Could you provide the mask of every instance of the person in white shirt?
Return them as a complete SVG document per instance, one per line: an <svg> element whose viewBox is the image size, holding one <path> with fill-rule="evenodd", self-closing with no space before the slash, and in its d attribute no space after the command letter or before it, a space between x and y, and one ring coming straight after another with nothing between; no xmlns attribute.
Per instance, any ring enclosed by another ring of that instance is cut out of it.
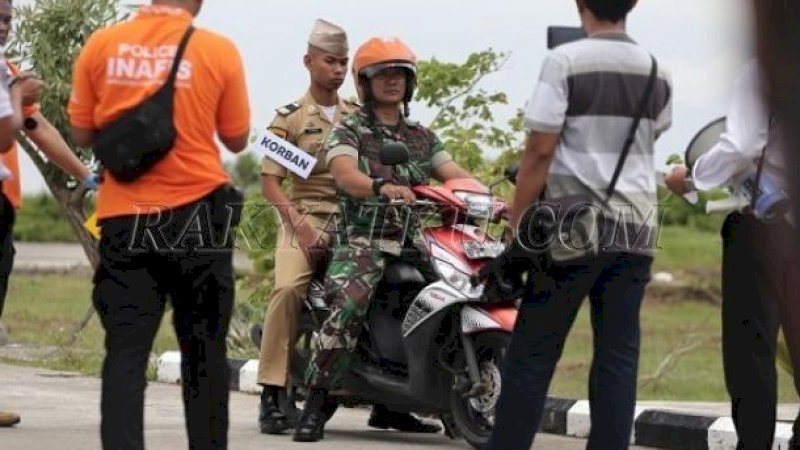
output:
<svg viewBox="0 0 800 450"><path fill-rule="evenodd" d="M782 214L769 221L760 220L749 208L728 214L721 231L723 244L722 281L722 340L725 380L732 404L732 413L739 440L738 449L770 448L774 437L777 395L777 376L775 364L778 329L782 327L793 363L795 388L800 394L800 265L796 260L796 229L789 223L788 214ZM676 168L665 178L668 188L680 196L694 188L708 190L726 186L736 186L762 168L762 178L771 180L779 189L784 188L786 181L780 130L780 118L771 114L763 96L762 75L757 61L753 60L745 66L735 85L733 98L726 120L726 129L715 146L696 161L691 169L684 166ZM800 449L800 415L794 424L794 435L790 449Z"/></svg>

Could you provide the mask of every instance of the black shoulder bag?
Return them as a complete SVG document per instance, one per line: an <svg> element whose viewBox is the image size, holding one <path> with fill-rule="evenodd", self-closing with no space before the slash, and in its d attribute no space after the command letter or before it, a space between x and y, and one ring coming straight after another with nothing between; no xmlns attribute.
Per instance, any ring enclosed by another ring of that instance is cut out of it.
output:
<svg viewBox="0 0 800 450"><path fill-rule="evenodd" d="M191 25L183 36L178 47L169 76L162 87L144 101L107 125L96 134L93 150L95 155L114 178L122 182L132 182L140 177L167 155L174 144L177 133L173 120L175 82L184 51L195 28Z"/></svg>

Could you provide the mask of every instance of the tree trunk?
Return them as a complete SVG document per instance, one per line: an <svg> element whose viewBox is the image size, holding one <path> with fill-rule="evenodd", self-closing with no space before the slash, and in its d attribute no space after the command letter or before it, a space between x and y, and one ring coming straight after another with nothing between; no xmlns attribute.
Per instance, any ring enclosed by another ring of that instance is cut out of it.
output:
<svg viewBox="0 0 800 450"><path fill-rule="evenodd" d="M85 209L84 201L86 190L80 185L73 189L66 188L67 177L61 170L46 162L42 157L37 149L23 136L18 136L18 142L30 157L44 178L45 182L61 209L66 219L75 233L93 269L96 269L99 263L99 253L96 241L88 232L84 226L87 216ZM76 341L80 334L90 321L94 313L94 306L89 301L89 306L81 319L77 324L65 346L70 347Z"/></svg>

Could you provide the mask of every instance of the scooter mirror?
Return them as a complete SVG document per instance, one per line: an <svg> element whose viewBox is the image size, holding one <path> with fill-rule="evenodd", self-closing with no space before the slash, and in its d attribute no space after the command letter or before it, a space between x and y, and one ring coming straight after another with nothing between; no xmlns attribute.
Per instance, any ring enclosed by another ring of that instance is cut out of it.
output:
<svg viewBox="0 0 800 450"><path fill-rule="evenodd" d="M507 180L513 184L516 184L517 175L519 170L519 164L515 163L508 166L504 171L504 175Z"/></svg>
<svg viewBox="0 0 800 450"><path fill-rule="evenodd" d="M379 155L381 164L388 166L394 166L407 163L409 159L409 151L407 147L404 143L395 141L384 143L380 150Z"/></svg>

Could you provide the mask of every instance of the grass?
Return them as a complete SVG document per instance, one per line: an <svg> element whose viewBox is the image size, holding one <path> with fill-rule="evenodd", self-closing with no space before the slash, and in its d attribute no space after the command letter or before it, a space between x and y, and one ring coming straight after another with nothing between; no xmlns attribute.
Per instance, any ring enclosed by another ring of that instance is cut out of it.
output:
<svg viewBox="0 0 800 450"><path fill-rule="evenodd" d="M74 329L90 305L91 279L88 274L73 275L55 274L32 274L18 273L11 276L3 321L13 341L37 346L58 347L49 358L31 361L35 364L49 369L75 371L92 375L99 374L104 351L103 342L104 333L96 314L74 344L68 348L62 347L70 338ZM153 354L158 355L165 351L178 348L168 312L165 316L153 347Z"/></svg>
<svg viewBox="0 0 800 450"><path fill-rule="evenodd" d="M659 229L658 244L654 266L654 271L706 272L710 269L717 270L720 264L722 252L721 248L722 244L719 232L702 231L678 226L666 226Z"/></svg>
<svg viewBox="0 0 800 450"><path fill-rule="evenodd" d="M18 241L54 242L77 242L76 236L70 225L64 218L60 208L52 195L48 192L34 195L26 195L23 199L24 207L18 210L14 229L14 238Z"/></svg>
<svg viewBox="0 0 800 450"><path fill-rule="evenodd" d="M655 384L639 387L638 397L642 400L718 401L728 401L723 378L720 335L720 308L710 303L690 301L665 303L653 298L648 298L642 308L642 342L639 375L640 379L654 373L665 358L677 348L688 344L699 343L699 347L692 350L680 357L672 368ZM550 394L568 398L587 398L588 375L592 349L592 334L589 321L589 309L586 301L568 338L563 356L559 364L551 386ZM797 399L791 378L787 373L779 369L779 398L781 402L797 403Z"/></svg>
<svg viewBox="0 0 800 450"><path fill-rule="evenodd" d="M645 377L655 372L664 359L677 348L699 342L697 347L679 357L674 366L655 383L640 387L639 394L640 399L712 401L726 401L721 361L719 307L712 302L718 294L720 246L718 234L665 226L661 233L654 271L673 271L693 286L687 289L650 289L642 310L642 344L640 377ZM16 273L11 278L9 293L3 320L15 341L40 346L62 347L90 304L91 281L89 275L43 275ZM585 399L592 344L587 302L579 315L571 333L551 387L552 395ZM92 375L99 374L103 353L103 332L96 315L75 344L68 349L60 348L47 358L39 358L25 363L57 370L70 370ZM168 313L154 344L153 355L177 348ZM779 397L783 402L797 402L790 378L780 370ZM237 298L246 299L247 292L242 291ZM717 291L707 289L708 285L717 285Z"/></svg>
<svg viewBox="0 0 800 450"><path fill-rule="evenodd" d="M714 302L719 300L721 240L718 232L704 231L677 226L661 227L653 272L665 271L676 273L683 286L679 288L650 287L642 311L642 340L639 375L640 379L655 373L666 357L678 349L697 343L698 347L678 357L676 363L657 382L639 386L639 399L666 400L727 401L722 369L720 307ZM589 309L587 301L578 316L569 337L551 387L551 394L571 398L586 398L589 368L592 350L592 334L589 319ZM798 402L791 378L785 371L779 369L779 399L783 402Z"/></svg>

